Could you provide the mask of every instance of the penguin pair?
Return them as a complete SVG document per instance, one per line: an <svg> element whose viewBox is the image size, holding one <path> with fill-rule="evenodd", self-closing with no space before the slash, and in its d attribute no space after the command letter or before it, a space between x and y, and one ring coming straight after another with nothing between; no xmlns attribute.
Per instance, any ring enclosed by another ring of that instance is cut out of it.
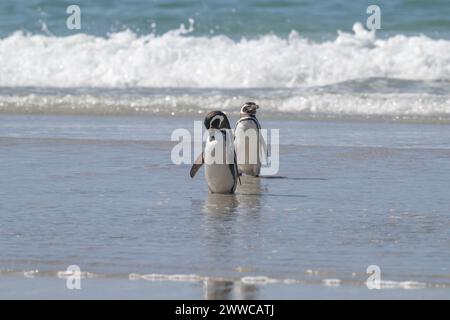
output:
<svg viewBox="0 0 450 320"><path fill-rule="evenodd" d="M231 194L235 192L240 174L243 173L254 176L259 176L261 167L261 152L266 150L266 146L260 132L261 127L256 117L256 110L260 107L252 102L248 102L241 107L240 118L236 125L235 135L233 135L229 121L226 115L220 111L213 111L207 114L204 124L208 132L208 137L206 142L204 151L195 161L190 171L191 178L193 178L202 165L205 164L205 176L210 193Z"/></svg>

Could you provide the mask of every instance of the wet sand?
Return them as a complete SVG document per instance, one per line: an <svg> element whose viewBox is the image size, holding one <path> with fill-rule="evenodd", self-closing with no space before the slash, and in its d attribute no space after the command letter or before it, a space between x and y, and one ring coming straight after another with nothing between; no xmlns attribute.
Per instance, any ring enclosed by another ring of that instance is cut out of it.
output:
<svg viewBox="0 0 450 320"><path fill-rule="evenodd" d="M263 277L277 281L264 284L255 283L247 298L263 299L282 298L449 298L450 255L448 251L450 220L448 194L450 163L450 129L448 125L269 120L260 119L264 127L280 129L280 171L276 176L257 179L246 176L233 196L209 195L202 170L194 180L189 179L189 165L174 165L170 158L171 147L170 134L174 128L192 129L194 117L102 117L1 115L0 144L2 151L0 179L5 182L1 188L0 264L1 297L46 298L180 298L205 299L204 279L224 279L234 287L247 277L252 282ZM69 265L79 265L82 271L97 274L99 278L87 279L77 294L66 289L64 280L45 275L66 270ZM197 275L194 282L127 280L130 274ZM380 266L382 280L395 289L369 290L365 285L368 275L365 270L371 265ZM223 289L226 298L245 298L234 289ZM34 280L23 277L33 270L39 270ZM121 274L118 280L108 274Z"/></svg>

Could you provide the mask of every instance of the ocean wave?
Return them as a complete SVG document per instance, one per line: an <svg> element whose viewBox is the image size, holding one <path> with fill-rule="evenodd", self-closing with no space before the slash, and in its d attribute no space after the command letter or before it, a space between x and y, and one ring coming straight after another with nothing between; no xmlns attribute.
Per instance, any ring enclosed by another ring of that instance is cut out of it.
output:
<svg viewBox="0 0 450 320"><path fill-rule="evenodd" d="M172 116L177 115L198 115L214 109L219 109L231 114L237 114L243 101L256 99L261 107L261 113L271 117L295 116L300 117L310 116L319 117L350 117L354 116L367 117L372 117L376 116L406 119L429 118L448 121L450 117L450 95L440 95L425 93L343 93L307 91L296 92L268 90L259 96L259 91L245 91L233 92L225 91L214 93L209 93L198 91L186 94L167 92L160 94L149 93L131 94L126 91L104 91L84 93L76 92L31 92L27 90L19 94L8 94L6 89L1 89L0 94L0 113L37 114L75 114L98 115L131 115L135 114Z"/></svg>
<svg viewBox="0 0 450 320"><path fill-rule="evenodd" d="M182 28L159 35L152 34L140 36L130 31L114 33L105 38L84 34L62 37L28 34L20 31L0 40L0 87L22 87L26 86L70 88L75 87L96 87L119 88L137 87L206 88L293 88L331 84L356 79L379 77L418 80L450 80L450 41L432 39L425 36L410 36L398 35L385 39L377 39L375 33L366 30L358 23L353 26L353 33L338 32L335 41L313 42L293 30L286 39L270 33L253 39L234 40L224 35L210 36L190 36L191 28Z"/></svg>

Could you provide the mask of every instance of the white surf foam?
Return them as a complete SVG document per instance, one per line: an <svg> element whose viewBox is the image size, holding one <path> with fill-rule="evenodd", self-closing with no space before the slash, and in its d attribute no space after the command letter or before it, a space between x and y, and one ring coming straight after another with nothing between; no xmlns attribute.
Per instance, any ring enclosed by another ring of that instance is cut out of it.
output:
<svg viewBox="0 0 450 320"><path fill-rule="evenodd" d="M450 40L435 40L425 36L408 36L397 35L387 39L377 39L374 34L364 29L361 24L355 24L352 33L339 32L335 40L320 43L308 40L293 30L287 39L270 34L254 39L233 40L225 36L197 37L189 35L186 29L174 30L159 36L153 34L140 36L130 31L114 33L105 38L82 34L65 37L58 37L46 35L34 35L18 32L0 40L0 86L13 87L27 86L48 87L108 87L112 88L136 86L144 87L239 88L289 88L303 86L328 84L354 79L373 77L389 77L403 79L430 80L450 80Z"/></svg>
<svg viewBox="0 0 450 320"><path fill-rule="evenodd" d="M407 290L418 289L423 289L427 288L427 284L422 282L412 281L381 281L380 284L381 289L403 289Z"/></svg>
<svg viewBox="0 0 450 320"><path fill-rule="evenodd" d="M0 269L0 276L22 276L26 278L45 277L55 277L61 279L66 279L71 276L77 275L84 279L102 278L105 279L127 279L131 281L145 281L158 282L162 281L177 282L192 282L215 281L238 282L250 285L270 285L274 284L297 285L311 285L320 284L329 287L340 287L346 285L355 285L366 286L366 280L342 280L338 278L328 278L316 277L325 272L314 270L306 270L305 274L315 277L308 279L276 278L265 276L222 277L192 274L161 274L157 273L147 274L134 273L124 274L114 274L86 272L85 271L73 273L66 270L53 272L51 271L27 270L23 271L16 270ZM441 275L441 282L422 282L410 280L411 281L400 281L384 280L380 281L380 289L401 289L405 290L435 288L449 288L448 275ZM356 277L353 272L352 277Z"/></svg>
<svg viewBox="0 0 450 320"><path fill-rule="evenodd" d="M151 95L131 96L126 94L120 95L85 94L41 94L27 93L14 95L0 94L0 112L21 113L64 114L148 114L153 115L204 114L207 110L218 109L231 113L237 113L242 102L251 99L256 99L261 107L261 112L282 114L289 113L300 115L331 115L344 117L349 116L385 116L406 118L426 117L443 118L447 119L450 115L450 95L443 95L439 96L424 93L410 94L387 94L383 93L369 94L300 93L289 96L279 96L275 94L273 96L259 97L252 94L232 96L225 94L206 95L198 94L172 95Z"/></svg>
<svg viewBox="0 0 450 320"><path fill-rule="evenodd" d="M322 280L323 284L323 285L331 287L339 287L341 284L341 280L339 279L324 279Z"/></svg>

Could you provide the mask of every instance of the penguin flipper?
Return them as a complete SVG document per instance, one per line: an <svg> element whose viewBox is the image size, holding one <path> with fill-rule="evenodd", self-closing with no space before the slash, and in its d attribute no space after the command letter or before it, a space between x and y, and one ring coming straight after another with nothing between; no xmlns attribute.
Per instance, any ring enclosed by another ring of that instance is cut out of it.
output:
<svg viewBox="0 0 450 320"><path fill-rule="evenodd" d="M200 168L203 164L204 162L204 158L203 151L197 158L191 168L190 173L190 177L193 178L195 178L194 177Z"/></svg>
<svg viewBox="0 0 450 320"><path fill-rule="evenodd" d="M236 151L234 151L234 164L230 168L234 177L234 175L236 176L238 180L240 185L242 185L240 177L242 175L239 171L238 164L237 165L237 160Z"/></svg>

